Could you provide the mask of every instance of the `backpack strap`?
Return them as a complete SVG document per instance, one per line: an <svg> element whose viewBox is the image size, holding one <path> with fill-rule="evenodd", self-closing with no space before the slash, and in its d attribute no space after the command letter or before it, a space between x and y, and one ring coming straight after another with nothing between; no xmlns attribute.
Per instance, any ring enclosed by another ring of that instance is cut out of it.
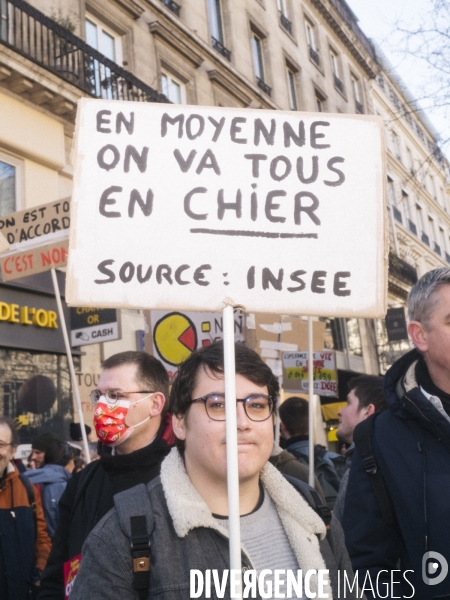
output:
<svg viewBox="0 0 450 600"><path fill-rule="evenodd" d="M393 525L395 521L390 498L383 478L375 459L372 442L374 431L375 420L380 413L375 413L357 425L353 434L353 440L355 445L362 457L364 469L370 479L382 516L384 525Z"/></svg>
<svg viewBox="0 0 450 600"><path fill-rule="evenodd" d="M149 592L151 561L150 557L151 543L151 536L154 526L154 516L147 489L143 483L113 496L120 527L130 541L133 570L133 583L140 600L146 600Z"/></svg>
<svg viewBox="0 0 450 600"><path fill-rule="evenodd" d="M35 526L35 537L37 540L37 521L36 508L37 510L36 503L33 488L29 479L23 473L19 473L19 478L26 490L27 495L30 506L32 510L33 518Z"/></svg>
<svg viewBox="0 0 450 600"><path fill-rule="evenodd" d="M332 514L328 506L324 504L316 490L304 482L288 475L284 475L285 479L287 479L303 497L306 501L320 517L323 521L327 529L327 535L329 530L332 517Z"/></svg>

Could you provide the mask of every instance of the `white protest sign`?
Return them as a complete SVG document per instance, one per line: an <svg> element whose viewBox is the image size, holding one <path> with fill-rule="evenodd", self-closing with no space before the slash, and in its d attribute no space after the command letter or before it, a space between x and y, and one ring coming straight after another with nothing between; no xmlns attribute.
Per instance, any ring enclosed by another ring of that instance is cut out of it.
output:
<svg viewBox="0 0 450 600"><path fill-rule="evenodd" d="M3 235L9 245L9 255L22 251L61 241L67 239L69 235L70 219L70 198L64 198L46 204L28 208L8 215L0 216L0 236ZM0 238L0 252L1 250L1 236Z"/></svg>
<svg viewBox="0 0 450 600"><path fill-rule="evenodd" d="M253 311L316 315L380 317L385 315L387 277L385 215L385 175L382 119L374 116L338 115L125 102L84 99L79 101L74 152L75 168L66 298L69 305L221 311L225 297Z"/></svg>
<svg viewBox="0 0 450 600"><path fill-rule="evenodd" d="M283 387L285 392L294 392L307 393L309 386L309 368L308 351L302 352L284 352L282 361L283 363ZM325 396L337 397L337 373L335 355L332 351L325 350L313 352L313 366L314 394Z"/></svg>
<svg viewBox="0 0 450 600"><path fill-rule="evenodd" d="M156 311L150 311L153 343L153 353L163 364L168 372L171 381L176 373L179 366L192 352L198 348L207 346L216 341L223 338L223 313L175 311ZM244 342L243 328L244 324L244 315L242 311L237 309L234 313L234 342Z"/></svg>
<svg viewBox="0 0 450 600"><path fill-rule="evenodd" d="M8 242L2 233L0 231L0 253L7 252L5 251L9 250L9 244Z"/></svg>

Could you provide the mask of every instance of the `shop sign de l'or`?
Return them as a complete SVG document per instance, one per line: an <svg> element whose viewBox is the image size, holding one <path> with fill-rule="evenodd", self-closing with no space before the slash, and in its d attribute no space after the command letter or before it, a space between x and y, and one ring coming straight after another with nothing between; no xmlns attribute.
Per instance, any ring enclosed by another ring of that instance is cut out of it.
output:
<svg viewBox="0 0 450 600"><path fill-rule="evenodd" d="M0 338L2 346L22 349L37 350L46 352L65 353L63 338L60 328L60 322L55 298L49 295L33 293L19 289L0 286ZM67 320L69 313L67 306L63 302L63 309Z"/></svg>

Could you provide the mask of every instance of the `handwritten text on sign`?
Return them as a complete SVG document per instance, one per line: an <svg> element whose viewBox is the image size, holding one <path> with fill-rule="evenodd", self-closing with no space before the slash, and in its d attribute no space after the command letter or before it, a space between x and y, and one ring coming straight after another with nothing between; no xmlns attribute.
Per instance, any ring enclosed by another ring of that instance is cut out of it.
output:
<svg viewBox="0 0 450 600"><path fill-rule="evenodd" d="M0 259L0 263L3 281L8 281L34 274L51 270L53 268L60 268L66 266L67 262L67 255L68 239L57 242L37 247L10 255L4 254Z"/></svg>
<svg viewBox="0 0 450 600"><path fill-rule="evenodd" d="M11 253L30 247L52 243L54 241L68 238L68 234L70 223L70 199L66 198L46 204L24 210L4 216L0 216L0 231L5 237L10 247Z"/></svg>
<svg viewBox="0 0 450 600"><path fill-rule="evenodd" d="M296 392L307 393L309 388L309 379L308 352L283 352L283 387L286 392ZM337 373L335 363L335 357L334 353L327 350L313 353L313 365L314 393L319 395L337 397Z"/></svg>
<svg viewBox="0 0 450 600"><path fill-rule="evenodd" d="M377 316L384 315L386 286L384 216L384 182L382 122L378 117L337 116L138 103L125 103L86 99L80 101L75 146L75 178L67 295L69 304L89 306L119 306L203 310L221 310L224 296L245 305L248 310L312 314Z"/></svg>

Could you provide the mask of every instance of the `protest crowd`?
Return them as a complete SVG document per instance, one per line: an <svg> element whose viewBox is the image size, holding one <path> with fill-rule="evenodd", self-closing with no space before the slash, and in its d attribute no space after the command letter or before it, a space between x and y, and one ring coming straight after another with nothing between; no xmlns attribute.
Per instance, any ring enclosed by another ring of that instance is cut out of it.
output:
<svg viewBox="0 0 450 600"><path fill-rule="evenodd" d="M293 396L279 405L280 383L258 354L243 344L235 344L239 489L242 580L247 597L282 598L450 598L450 581L447 577L449 552L450 376L450 269L442 268L425 273L408 295L409 333L416 347L398 360L383 378L365 375L350 379L346 406L341 409L337 436L347 447L344 456L314 445L315 488L308 486L309 445L307 400ZM72 422L68 442L46 432L34 439L27 466L13 457L20 440L14 422L0 416L0 597L4 600L47 599L98 600L102 598L143 599L231 598L231 579L222 580L229 567L229 534L225 431L224 343L217 342L194 351L181 365L169 392L168 374L159 360L145 352L125 351L103 361L101 377L91 394L98 445L90 442L91 462L86 466L81 455L81 426ZM275 415L280 417L281 447L274 443ZM269 572L262 589L260 583L262 572Z"/></svg>

